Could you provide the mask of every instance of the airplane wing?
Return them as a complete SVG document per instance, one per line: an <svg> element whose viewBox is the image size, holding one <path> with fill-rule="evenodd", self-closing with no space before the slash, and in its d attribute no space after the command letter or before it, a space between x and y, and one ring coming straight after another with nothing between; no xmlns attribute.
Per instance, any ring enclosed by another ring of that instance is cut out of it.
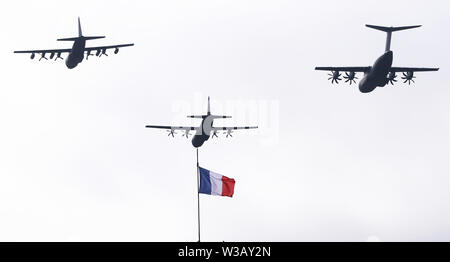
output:
<svg viewBox="0 0 450 262"><path fill-rule="evenodd" d="M177 130L181 130L185 132L183 135L184 136L188 137L190 131L199 129L200 127L179 126L165 126L151 125L147 125L146 128L147 128L166 129L168 133L168 136L176 137L173 135L177 134L174 132Z"/></svg>
<svg viewBox="0 0 450 262"><path fill-rule="evenodd" d="M411 84L411 82L415 83L414 78L417 78L414 76L414 72L422 72L437 71L440 69L438 68L419 68L399 67L392 67L388 76L388 80L390 84L394 84L394 82L397 82L396 77L396 73L401 72L403 73L401 79L405 81L402 82L405 83Z"/></svg>
<svg viewBox="0 0 450 262"><path fill-rule="evenodd" d="M255 129L259 127L255 126L245 126L243 127L212 127L213 132L214 131L227 130L227 131L232 130L251 129Z"/></svg>
<svg viewBox="0 0 450 262"><path fill-rule="evenodd" d="M59 57L59 59L63 59L61 56L62 53L67 53L71 52L72 49L48 49L46 50L32 50L18 51L14 51L14 53L26 53L30 54L31 52L31 59L33 59L35 58L35 54L41 54L41 58L40 56L39 61L42 59L48 60L46 56L47 53L51 54L50 55L50 60L51 58L52 60L56 53L56 61Z"/></svg>
<svg viewBox="0 0 450 262"><path fill-rule="evenodd" d="M69 52L73 49L49 49L45 50L32 50L18 51L14 51L14 53L31 53L31 54L35 53L39 53L43 54L44 53L64 53Z"/></svg>
<svg viewBox="0 0 450 262"><path fill-rule="evenodd" d="M134 44L122 44L120 45L114 45L104 46L90 47L86 47L85 50L88 54L89 56L92 51L96 51L97 52L96 55L99 56L100 54L107 55L106 52L107 49L115 49L114 53L117 54L119 50L119 48L125 47L134 46Z"/></svg>
<svg viewBox="0 0 450 262"><path fill-rule="evenodd" d="M437 71L440 69L438 68L422 68L398 67L392 67L391 70L391 72L406 72L404 73L411 72L422 72Z"/></svg>
<svg viewBox="0 0 450 262"><path fill-rule="evenodd" d="M180 126L164 126L152 125L148 125L144 127L149 128L163 129L174 130L196 130L200 127L196 127Z"/></svg>
<svg viewBox="0 0 450 262"><path fill-rule="evenodd" d="M232 136L232 132L233 130L250 129L254 129L259 128L256 126L246 126L242 127L212 127L212 131L213 131L212 137L218 137L217 135L217 131L223 130L226 131L226 137Z"/></svg>
<svg viewBox="0 0 450 262"><path fill-rule="evenodd" d="M366 73L370 71L371 67L370 66L368 67L316 67L315 70L328 71L333 71L354 72L362 72Z"/></svg>
<svg viewBox="0 0 450 262"><path fill-rule="evenodd" d="M46 50L32 50L18 51L14 51L14 53L31 53L31 59L33 59L35 58L35 54L41 54L41 58L40 56L39 61L42 59L48 60L46 56L47 53L51 54L50 55L50 60L51 58L52 60L56 53L56 57L55 60L59 59L63 59L61 56L62 53L67 53L71 52L72 49L48 49Z"/></svg>

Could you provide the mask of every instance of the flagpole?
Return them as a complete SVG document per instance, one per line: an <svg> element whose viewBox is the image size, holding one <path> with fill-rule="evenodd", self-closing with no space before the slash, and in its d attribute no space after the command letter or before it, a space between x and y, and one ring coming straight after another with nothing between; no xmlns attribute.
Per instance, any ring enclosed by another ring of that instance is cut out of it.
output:
<svg viewBox="0 0 450 262"><path fill-rule="evenodd" d="M199 197L200 179L199 169L198 152L198 148L196 148L197 162L197 188L198 212L198 242L200 242L200 204Z"/></svg>

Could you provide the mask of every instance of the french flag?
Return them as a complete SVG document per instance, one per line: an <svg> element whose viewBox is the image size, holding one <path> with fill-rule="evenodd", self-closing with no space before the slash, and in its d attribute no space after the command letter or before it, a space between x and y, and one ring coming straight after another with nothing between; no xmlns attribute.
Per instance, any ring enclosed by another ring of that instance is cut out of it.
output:
<svg viewBox="0 0 450 262"><path fill-rule="evenodd" d="M203 168L199 166L200 182L200 186L199 193L213 195L225 196L232 197L234 193L235 180L231 178L226 177Z"/></svg>

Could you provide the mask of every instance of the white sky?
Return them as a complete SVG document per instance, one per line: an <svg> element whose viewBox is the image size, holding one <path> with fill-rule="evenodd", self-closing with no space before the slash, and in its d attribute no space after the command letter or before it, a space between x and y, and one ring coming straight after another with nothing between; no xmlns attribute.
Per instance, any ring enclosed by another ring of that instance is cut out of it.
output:
<svg viewBox="0 0 450 262"><path fill-rule="evenodd" d="M0 241L197 241L195 150L188 139L183 138L169 139L164 131L144 129L145 124L169 124L186 125L197 123L179 116L205 113L206 96L211 95L213 114L231 113L238 118L215 123L234 125L259 124L261 130L236 132L233 139L209 140L200 150L201 165L236 180L235 197L229 198L201 195L202 241L415 241L450 241L450 160L450 111L448 78L450 62L448 26L450 22L449 1L308 1L191 1L63 1L10 1L0 10L1 40L0 150ZM383 53L386 34L363 27L366 23L390 26L423 24L422 28L393 34L394 66L441 67L438 73L417 73L416 85L397 84L395 88L380 88L369 94L361 94L355 85L332 86L327 80L327 73L314 71L314 66L369 66ZM30 60L28 55L13 54L13 50L69 47L71 43L55 42L56 38L76 36L78 15L85 35L106 35L106 39L90 41L87 46L134 42L136 46L122 49L119 54L85 61L72 71L61 62Z"/></svg>

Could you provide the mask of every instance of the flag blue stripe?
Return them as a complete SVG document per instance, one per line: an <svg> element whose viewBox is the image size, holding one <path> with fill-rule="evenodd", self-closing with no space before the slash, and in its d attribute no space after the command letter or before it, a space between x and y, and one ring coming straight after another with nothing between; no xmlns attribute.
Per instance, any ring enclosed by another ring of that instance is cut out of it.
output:
<svg viewBox="0 0 450 262"><path fill-rule="evenodd" d="M211 183L209 170L199 167L200 179L200 186L199 193L207 194L211 195Z"/></svg>

